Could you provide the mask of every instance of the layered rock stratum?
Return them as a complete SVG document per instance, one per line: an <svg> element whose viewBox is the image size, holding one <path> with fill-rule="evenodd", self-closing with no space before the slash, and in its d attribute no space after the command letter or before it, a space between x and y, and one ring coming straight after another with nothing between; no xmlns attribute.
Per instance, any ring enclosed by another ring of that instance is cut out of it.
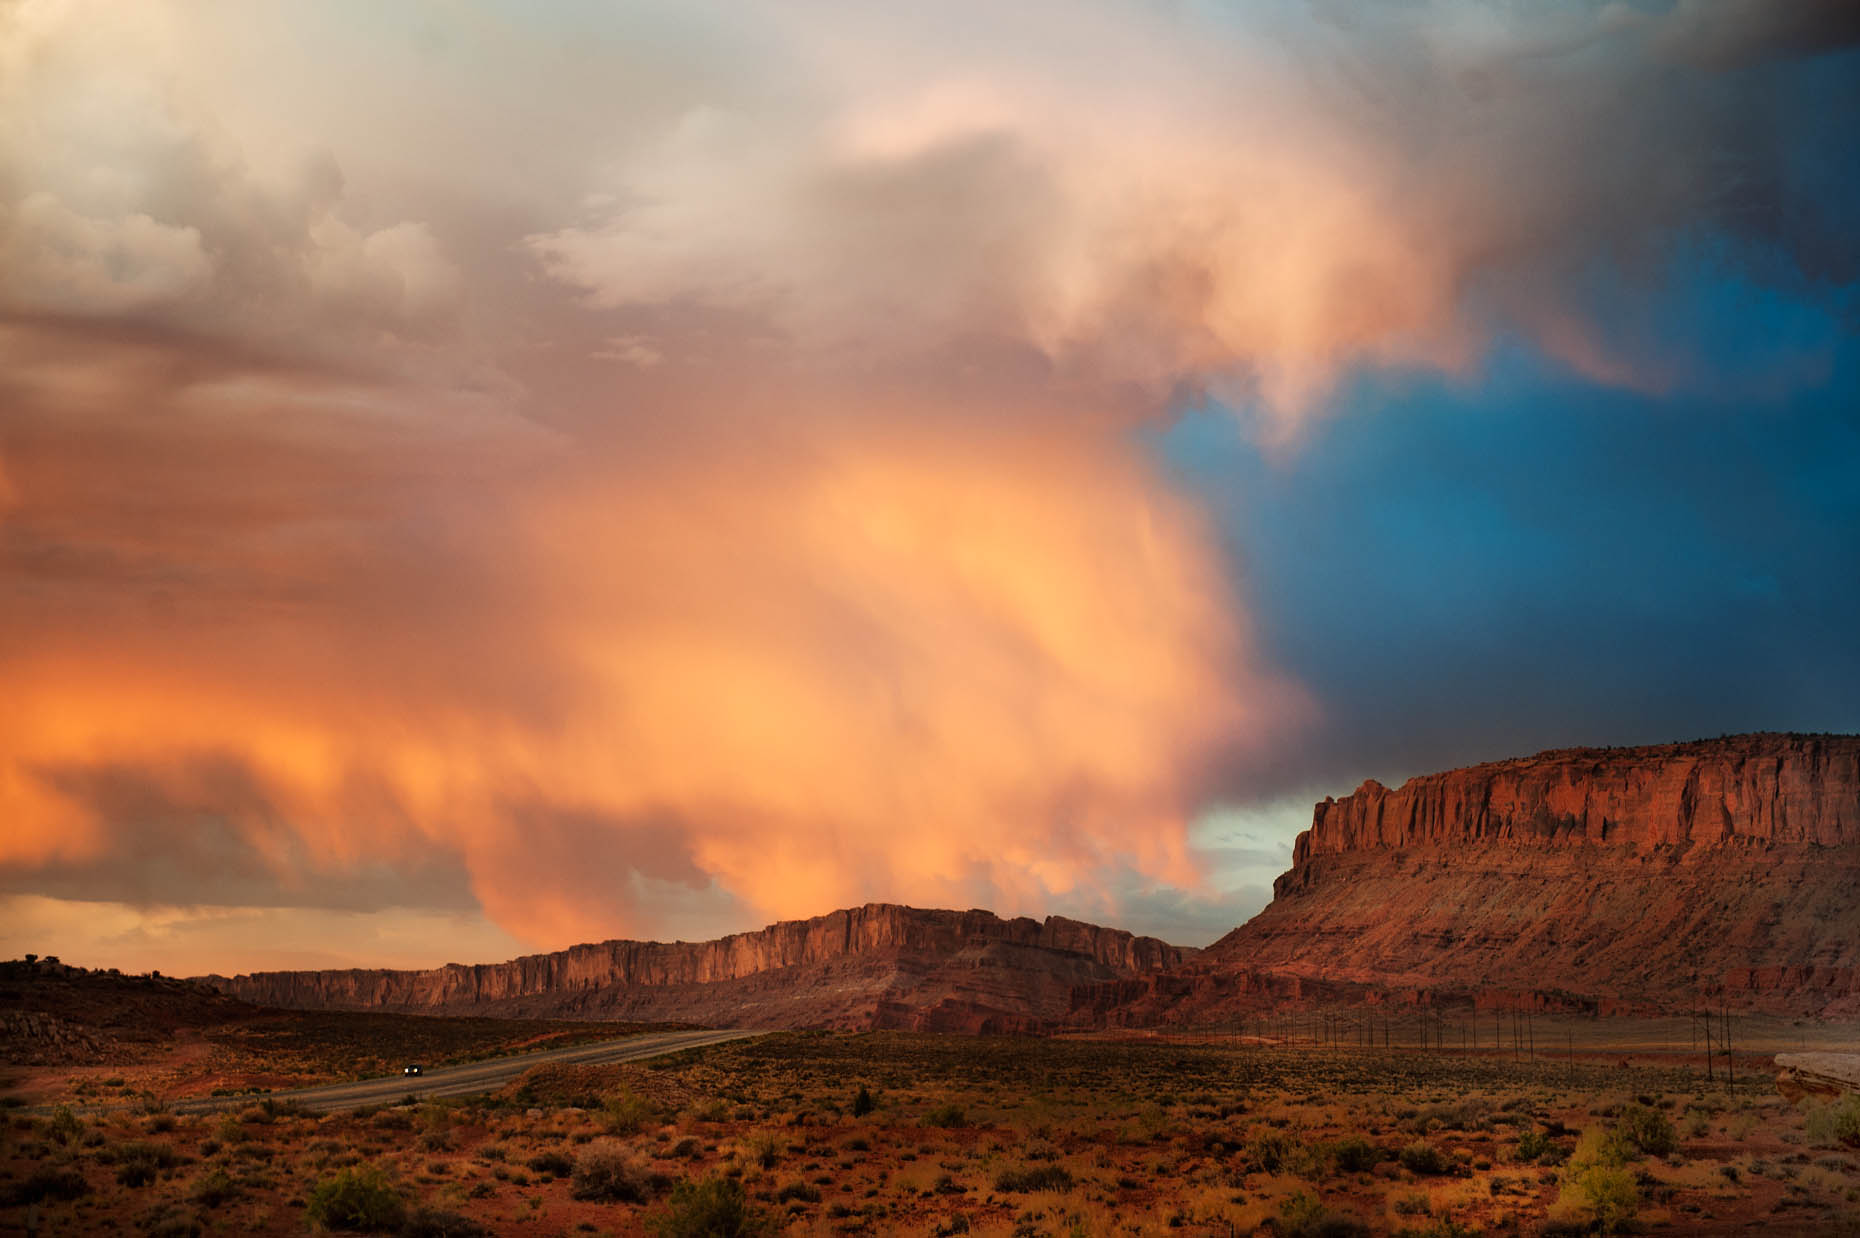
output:
<svg viewBox="0 0 1860 1238"><path fill-rule="evenodd" d="M1413 778L1393 789L1370 780L1349 796L1320 802L1269 907L1202 953L1064 918L1003 920L986 911L931 911L878 903L702 943L611 941L497 963L428 969L276 972L209 980L227 994L283 1007L674 1021L719 1025L1008 1032L1207 1023L1280 1007L1402 1003L1575 1008L1604 1014L1678 1012L1709 1007L1816 1017L1860 1016L1860 736L1758 734L1636 748L1566 749Z"/></svg>
<svg viewBox="0 0 1860 1238"><path fill-rule="evenodd" d="M1212 978L1245 974L1463 996L1487 1003L1575 1004L1603 1011L1670 1011L1707 1006L1821 1016L1860 1014L1860 736L1753 734L1650 747L1559 750L1410 779L1396 789L1367 781L1352 795L1320 802L1267 909L1216 943L1184 974L1158 982L1192 990L1198 975L1205 1007ZM1193 1000L1161 1001L1145 998L1157 1017L1193 1006Z"/></svg>
<svg viewBox="0 0 1860 1238"><path fill-rule="evenodd" d="M1036 1031L1067 1015L1075 990L1179 966L1195 953L1160 941L1060 917L1003 919L985 911L925 910L886 904L870 904L806 920L781 922L756 931L700 943L614 940L496 963L409 970L288 971L206 978L223 991L258 1004L281 1007L672 1021L732 1026L1016 1032Z"/></svg>

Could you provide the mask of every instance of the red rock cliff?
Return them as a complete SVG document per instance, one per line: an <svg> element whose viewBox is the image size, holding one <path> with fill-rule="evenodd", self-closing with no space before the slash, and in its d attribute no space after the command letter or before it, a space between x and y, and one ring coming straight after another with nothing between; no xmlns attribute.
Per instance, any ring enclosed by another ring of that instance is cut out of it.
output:
<svg viewBox="0 0 1860 1238"><path fill-rule="evenodd" d="M273 1006L654 1019L767 1026L891 1026L1020 1030L1064 1012L1075 985L1141 974L1179 964L1193 953L1159 941L1059 917L1004 920L986 911L959 912L872 904L696 944L614 940L492 964L452 965L426 970L348 970L262 973L210 980L224 991L254 1002Z"/></svg>
<svg viewBox="0 0 1860 1238"><path fill-rule="evenodd" d="M1295 867L1320 854L1387 848L1506 843L1560 847L1584 843L1689 849L1737 840L1832 847L1860 844L1860 736L1745 735L1718 740L1625 749L1567 749L1410 779L1394 791L1370 780L1353 795L1317 804L1312 829L1299 836L1294 857Z"/></svg>
<svg viewBox="0 0 1860 1238"><path fill-rule="evenodd" d="M1209 949L1206 961L1361 983L1455 989L1554 989L1601 998L1604 1005L1682 1009L1708 995L1748 1008L1811 1014L1860 1013L1860 737L1761 734L1632 749L1570 749L1411 779L1395 790L1370 781L1350 797L1320 802L1268 909Z"/></svg>

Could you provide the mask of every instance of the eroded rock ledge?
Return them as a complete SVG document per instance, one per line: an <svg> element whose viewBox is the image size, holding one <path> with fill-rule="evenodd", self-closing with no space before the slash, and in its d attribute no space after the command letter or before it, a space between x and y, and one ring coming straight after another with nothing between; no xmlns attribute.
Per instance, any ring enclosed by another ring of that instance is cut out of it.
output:
<svg viewBox="0 0 1860 1238"><path fill-rule="evenodd" d="M292 1008L363 1009L540 1016L629 1018L763 1026L929 1028L943 1030L1025 1031L1066 1013L1072 988L1177 966L1195 953L1160 941L1060 917L1003 919L987 911L924 910L888 904L872 904L705 942L606 941L492 964L452 965L426 970L345 970L274 972L208 979L224 991L256 1003Z"/></svg>

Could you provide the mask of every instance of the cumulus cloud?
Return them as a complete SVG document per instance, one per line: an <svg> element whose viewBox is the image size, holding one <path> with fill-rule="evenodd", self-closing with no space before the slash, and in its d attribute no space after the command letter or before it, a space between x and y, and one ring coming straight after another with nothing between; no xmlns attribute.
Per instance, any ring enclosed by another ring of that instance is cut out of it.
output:
<svg viewBox="0 0 1860 1238"><path fill-rule="evenodd" d="M20 201L11 213L0 260L9 268L9 282L19 300L41 308L75 314L117 314L179 301L206 281L211 269L196 228L165 225L140 212L116 218L98 219L79 215L50 194L34 193Z"/></svg>
<svg viewBox="0 0 1860 1238"><path fill-rule="evenodd" d="M1799 225L1751 209L1751 197L1779 189L1768 167L1794 121L1767 102L1762 75L1723 73L1735 63L1838 47L1851 23L1824 5L1683 4L1667 11L1447 5L1265 5L1210 12L1190 6L1017 6L1012 10L836 14L801 5L764 32L774 50L762 72L791 87L774 108L749 89L696 106L605 171L586 219L527 239L547 270L601 306L641 306L678 299L763 317L804 348L853 356L929 350L949 340L990 333L1023 342L1067 372L1165 390L1190 377L1256 404L1280 434L1317 409L1338 372L1364 361L1465 369L1497 330L1523 331L1597 380L1640 386L1646 361L1586 329L1579 280L1598 257L1657 269L1663 245L1690 227L1722 225L1784 243L1802 242Z"/></svg>
<svg viewBox="0 0 1860 1238"><path fill-rule="evenodd" d="M160 323L301 355L375 364L389 361L374 346L429 337L456 313L462 275L423 220L399 218L348 197L339 165L311 135L295 134L294 149L267 167L234 129L198 75L212 72L192 45L195 26L212 18L163 5L139 6L134 12L83 4L15 3L0 9L0 261L0 309L22 314L46 313Z"/></svg>

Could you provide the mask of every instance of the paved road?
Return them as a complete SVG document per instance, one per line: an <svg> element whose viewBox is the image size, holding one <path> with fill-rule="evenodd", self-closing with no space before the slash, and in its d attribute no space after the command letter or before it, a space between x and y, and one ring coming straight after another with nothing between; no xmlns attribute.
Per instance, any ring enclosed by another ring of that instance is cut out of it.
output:
<svg viewBox="0 0 1860 1238"><path fill-rule="evenodd" d="M422 1077L389 1076L288 1091L174 1101L170 1107L176 1113L201 1113L251 1105L262 1099L288 1101L314 1112L331 1112L375 1104L392 1104L410 1095L425 1099L487 1093L513 1080L532 1067L547 1063L602 1064L634 1061L764 1034L760 1031L725 1029L651 1033L559 1049L542 1050L444 1068L429 1069Z"/></svg>

